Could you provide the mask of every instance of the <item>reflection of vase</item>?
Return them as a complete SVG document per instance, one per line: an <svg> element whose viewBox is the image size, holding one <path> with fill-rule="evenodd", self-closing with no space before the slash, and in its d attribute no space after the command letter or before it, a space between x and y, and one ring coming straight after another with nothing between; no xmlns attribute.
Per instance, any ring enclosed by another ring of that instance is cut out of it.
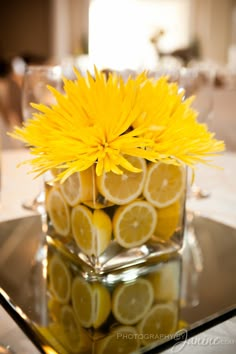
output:
<svg viewBox="0 0 236 354"><path fill-rule="evenodd" d="M47 280L48 288L48 324L47 329L54 340L51 340L57 350L62 347L70 353L113 353L123 352L127 354L139 349L160 341L170 340L178 328L181 272L181 258L177 256L165 261L155 264L138 265L101 275L86 274L82 271L77 256L63 252L66 250L49 243L47 264L48 274Z"/></svg>
<svg viewBox="0 0 236 354"><path fill-rule="evenodd" d="M84 171L75 173L66 179L64 183L55 182L46 184L46 207L48 218L48 234L54 241L61 244L70 252L77 255L78 261L100 274L119 268L150 261L156 261L160 256L176 252L182 247L185 197L186 191L185 185L186 179L185 168L168 164L147 162L143 159L135 157L128 157L129 162L142 172L132 172L126 171L121 175L110 172L97 177L93 166Z"/></svg>

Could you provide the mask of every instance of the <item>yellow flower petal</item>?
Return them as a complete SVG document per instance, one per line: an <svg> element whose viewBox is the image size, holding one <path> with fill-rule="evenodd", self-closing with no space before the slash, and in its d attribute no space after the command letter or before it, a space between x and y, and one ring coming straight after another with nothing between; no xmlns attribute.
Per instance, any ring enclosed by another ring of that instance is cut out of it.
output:
<svg viewBox="0 0 236 354"><path fill-rule="evenodd" d="M48 87L56 99L56 103L50 107L41 104L33 106L39 111L21 127L15 129L11 136L24 142L31 147L31 153L33 157L30 161L33 171L37 174L41 174L52 168L63 168L63 172L58 176L63 180L76 171L82 171L95 164L97 175L111 171L118 174L122 174L124 169L135 172L139 172L123 156L128 155L140 157L154 162L160 160L166 163L181 163L194 167L198 162L209 164L208 158L224 149L224 143L215 139L214 135L208 131L206 125L197 123L197 112L190 108L193 98L183 101L184 92L179 92L177 83L168 83L167 77L163 77L158 80L148 79L146 71L134 78L129 77L125 83L121 76L110 74L108 78L95 68L93 77L89 72L85 78L75 68L76 80L63 79L64 85L64 93L59 92L52 87Z"/></svg>

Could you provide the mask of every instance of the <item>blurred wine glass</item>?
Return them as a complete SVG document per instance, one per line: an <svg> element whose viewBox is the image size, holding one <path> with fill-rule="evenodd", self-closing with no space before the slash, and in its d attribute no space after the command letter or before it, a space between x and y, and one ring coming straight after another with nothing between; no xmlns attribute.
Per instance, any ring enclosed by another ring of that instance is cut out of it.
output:
<svg viewBox="0 0 236 354"><path fill-rule="evenodd" d="M30 118L33 118L33 115L37 110L31 106L31 103L41 103L49 106L55 103L55 98L46 86L49 85L54 87L61 92L62 88L62 76L61 67L58 65L30 65L26 68L23 80L22 93L22 108L23 120L26 121ZM45 194L44 196L43 180L41 180L42 185L38 194L31 200L27 200L22 203L22 206L26 209L33 211L43 212L44 208Z"/></svg>
<svg viewBox="0 0 236 354"><path fill-rule="evenodd" d="M193 67L187 68L183 68L180 70L179 81L179 86L185 90L185 99L193 95L195 96L195 99L191 106L199 113L197 119L199 123L203 123L207 125L208 129L211 130L211 128L213 117L213 99L214 79L215 75L214 68L210 68L209 66L198 64ZM210 192L197 185L195 182L193 182L189 191L189 196L194 197L198 199L207 198L210 196Z"/></svg>

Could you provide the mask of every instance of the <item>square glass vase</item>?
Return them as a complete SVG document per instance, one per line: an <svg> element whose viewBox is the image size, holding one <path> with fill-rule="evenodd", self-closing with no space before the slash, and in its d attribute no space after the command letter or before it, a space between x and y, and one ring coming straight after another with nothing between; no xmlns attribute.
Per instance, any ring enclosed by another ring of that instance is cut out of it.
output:
<svg viewBox="0 0 236 354"><path fill-rule="evenodd" d="M68 177L63 184L59 181L53 182L58 171L52 171L46 176L45 181L47 228L47 234L57 246L65 248L67 252L72 253L86 270L92 271L96 274L104 274L114 270L149 262L156 262L164 256L176 253L182 248L185 218L186 180L186 168L182 166L160 162L154 163L138 157L129 157L129 161L138 171L132 172L125 170L122 175L109 172L97 177L95 165L82 172L76 172Z"/></svg>

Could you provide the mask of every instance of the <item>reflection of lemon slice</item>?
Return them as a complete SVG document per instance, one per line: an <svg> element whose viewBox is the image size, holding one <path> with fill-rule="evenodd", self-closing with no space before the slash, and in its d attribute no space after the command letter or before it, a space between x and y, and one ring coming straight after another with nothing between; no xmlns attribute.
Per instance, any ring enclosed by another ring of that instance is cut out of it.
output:
<svg viewBox="0 0 236 354"><path fill-rule="evenodd" d="M67 178L64 183L60 185L61 191L65 200L70 206L74 206L80 202L85 201L91 201L96 200L97 192L96 192L94 172L92 167L84 171L76 172Z"/></svg>
<svg viewBox="0 0 236 354"><path fill-rule="evenodd" d="M178 314L176 305L172 303L165 304L155 304L138 325L139 333L143 335L142 338L142 342L145 346L150 343L159 339L164 339L163 337L175 332L177 325L177 314Z"/></svg>
<svg viewBox="0 0 236 354"><path fill-rule="evenodd" d="M112 172L106 173L100 176L96 176L98 190L107 200L115 204L122 205L130 202L136 199L142 192L146 174L146 163L144 159L136 157L126 156L127 160L135 167L141 170L141 172L134 173L124 169L123 175L119 175Z"/></svg>
<svg viewBox="0 0 236 354"><path fill-rule="evenodd" d="M56 255L51 258L49 265L49 273L50 289L52 290L53 294L58 302L64 304L68 303L70 299L71 289L71 276L70 272L68 268L61 258L57 255Z"/></svg>
<svg viewBox="0 0 236 354"><path fill-rule="evenodd" d="M107 214L104 211L100 210L95 210L93 214L94 235L95 240L94 245L94 253L97 257L98 256L103 253L103 252L107 247L111 241L112 229L112 225L111 220Z"/></svg>
<svg viewBox="0 0 236 354"><path fill-rule="evenodd" d="M61 304L53 297L51 297L48 301L47 306L48 304L48 308L49 314L50 316L53 321L58 321L58 320L60 316L61 308Z"/></svg>
<svg viewBox="0 0 236 354"><path fill-rule="evenodd" d="M138 333L134 327L128 326L120 326L113 330L108 336L101 340L96 343L95 350L96 354L122 354L120 353L126 354L135 352L139 348L139 344Z"/></svg>
<svg viewBox="0 0 236 354"><path fill-rule="evenodd" d="M163 302L178 300L179 299L180 283L180 261L172 261L168 263L163 264L159 271L149 274L148 278L151 282L154 290L154 296L156 301Z"/></svg>
<svg viewBox="0 0 236 354"><path fill-rule="evenodd" d="M169 206L162 208L161 207L158 211L158 220L155 231L155 236L156 236L164 240L168 240L174 233L179 223L180 219L180 205L179 201L175 202Z"/></svg>
<svg viewBox="0 0 236 354"><path fill-rule="evenodd" d="M66 338L65 345L72 353L79 353L89 349L90 343L90 341L88 335L86 335L85 331L81 328L77 322L75 315L71 306L67 305L64 305L61 310L61 314L60 318L62 326L63 326L64 332Z"/></svg>
<svg viewBox="0 0 236 354"><path fill-rule="evenodd" d="M78 246L84 253L88 255L92 255L94 252L94 238L93 219L92 221L93 216L92 212L86 207L82 205L78 205L72 209L71 217L72 233L75 241Z"/></svg>
<svg viewBox="0 0 236 354"><path fill-rule="evenodd" d="M151 163L148 168L146 180L143 193L146 199L155 206L161 208L168 206L175 202L179 198L182 193L184 189L185 180L184 175L184 168L181 166L177 166L163 163L159 162L160 163Z"/></svg>
<svg viewBox="0 0 236 354"><path fill-rule="evenodd" d="M152 286L150 282L146 279L138 278L135 282L131 283L121 284L114 290L112 298L112 311L114 316L116 320L122 324L131 325L136 323L141 320L150 308L152 304L154 299L154 295Z"/></svg>
<svg viewBox="0 0 236 354"><path fill-rule="evenodd" d="M59 235L66 236L69 234L70 230L70 215L69 208L62 196L59 190L52 188L47 197L47 209L50 219L55 230Z"/></svg>
<svg viewBox="0 0 236 354"><path fill-rule="evenodd" d="M188 322L187 322L183 320L179 320L177 328L177 330L186 329L188 329L189 325Z"/></svg>
<svg viewBox="0 0 236 354"><path fill-rule="evenodd" d="M74 207L71 214L72 233L78 247L86 254L90 256L93 255L99 256L106 248L109 244L111 240L112 229L112 225L111 221L109 217L104 211L100 210L94 210L94 214L86 207L82 205L77 205L79 206Z"/></svg>
<svg viewBox="0 0 236 354"><path fill-rule="evenodd" d="M91 284L79 277L76 277L73 282L72 287L72 302L73 308L79 323L83 326L87 328L91 327L98 328L105 322L109 315L111 311L111 300L109 290L99 283L95 283Z"/></svg>
<svg viewBox="0 0 236 354"><path fill-rule="evenodd" d="M146 201L135 201L125 206L119 207L115 213L113 220L114 232L115 237L117 242L122 246L126 248L136 247L146 242L152 235L155 229L157 221L157 214L155 208Z"/></svg>
<svg viewBox="0 0 236 354"><path fill-rule="evenodd" d="M95 310L94 307L93 295L92 288L91 284L90 284L81 278L80 277L76 277L73 281L72 286L72 304L76 317L81 325L86 328L88 328L92 326L93 322L93 315Z"/></svg>
<svg viewBox="0 0 236 354"><path fill-rule="evenodd" d="M59 341L59 338L63 338L64 337L64 333L63 329L59 324L53 323L54 324L50 324L49 328L47 327L37 326L37 329L39 332L46 340L52 348L50 348L46 345L42 344L42 347L45 352L45 353L58 354L58 353L63 354L68 354L68 352ZM52 350L53 347L55 351Z"/></svg>
<svg viewBox="0 0 236 354"><path fill-rule="evenodd" d="M110 294L107 288L105 288L102 284L98 283L93 283L92 286L93 295L94 307L95 312L94 313L93 323L93 327L96 328L100 327L107 319L111 311L111 299Z"/></svg>

